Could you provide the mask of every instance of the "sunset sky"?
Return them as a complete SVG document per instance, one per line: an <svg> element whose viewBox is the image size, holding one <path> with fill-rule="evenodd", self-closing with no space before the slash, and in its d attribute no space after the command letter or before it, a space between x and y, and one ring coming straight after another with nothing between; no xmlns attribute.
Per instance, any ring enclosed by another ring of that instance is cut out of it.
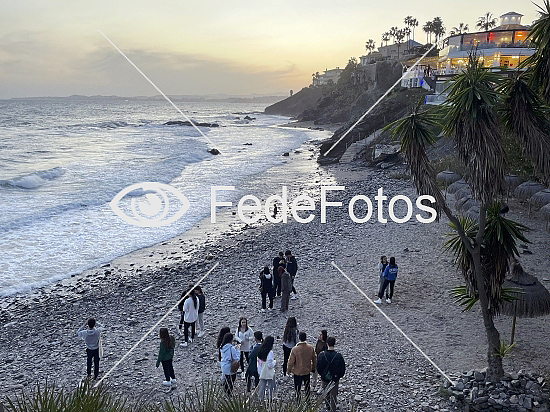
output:
<svg viewBox="0 0 550 412"><path fill-rule="evenodd" d="M473 32L477 18L489 11L496 17L511 10L524 14L522 23L529 24L537 17L536 8L530 1L503 0L487 2L469 0L455 1L350 0L334 1L321 0L237 1L159 1L127 0L86 2L78 0L61 0L57 1L29 0L20 1L0 0L0 98L39 96L65 96L73 94L134 96L158 94L113 48L96 30L101 30L167 94L229 94L233 95L287 93L290 89L299 90L311 83L311 73L338 66L344 67L349 58L365 54L364 42L371 37L379 46L381 33L393 26L403 27L403 17L411 15L419 20L420 26L416 28L415 39L426 42L426 36L420 27L428 20L440 15L448 31L461 22L468 23Z"/></svg>

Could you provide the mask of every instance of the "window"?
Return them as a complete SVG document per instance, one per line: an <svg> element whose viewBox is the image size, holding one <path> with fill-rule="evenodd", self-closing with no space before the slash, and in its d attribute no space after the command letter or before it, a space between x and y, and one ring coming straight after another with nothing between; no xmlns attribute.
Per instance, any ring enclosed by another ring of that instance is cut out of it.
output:
<svg viewBox="0 0 550 412"><path fill-rule="evenodd" d="M495 32L489 32L489 44L493 47L501 48L513 46L513 31L497 31Z"/></svg>
<svg viewBox="0 0 550 412"><path fill-rule="evenodd" d="M514 34L514 40L513 40L515 45L522 45L525 43L527 43L527 37L529 33L528 31L515 31Z"/></svg>
<svg viewBox="0 0 550 412"><path fill-rule="evenodd" d="M463 35L462 50L470 50L476 48L487 48L488 40L488 33L474 33L472 34L467 34Z"/></svg>

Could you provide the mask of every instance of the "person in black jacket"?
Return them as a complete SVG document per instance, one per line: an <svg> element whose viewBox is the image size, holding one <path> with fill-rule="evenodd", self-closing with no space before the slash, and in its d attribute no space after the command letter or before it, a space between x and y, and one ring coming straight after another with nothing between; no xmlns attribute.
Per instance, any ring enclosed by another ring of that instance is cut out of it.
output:
<svg viewBox="0 0 550 412"><path fill-rule="evenodd" d="M294 282L298 268L297 262L295 257L292 254L290 250L286 250L285 254L286 258L286 269L290 275L291 276L292 284L292 290L293 296L290 298L293 300L297 299L297 294L296 290L294 286Z"/></svg>
<svg viewBox="0 0 550 412"><path fill-rule="evenodd" d="M270 297L269 298L269 308L273 310L273 300L274 296L273 283L273 279L268 266L265 266L263 270L260 273L260 289L262 301L262 311L266 311L266 296Z"/></svg>
<svg viewBox="0 0 550 412"><path fill-rule="evenodd" d="M286 265L283 252L279 252L278 256L276 256L273 260L273 279L274 291L276 296L281 296L281 280L280 278L278 269L281 264L280 262L283 261L283 268L287 266Z"/></svg>
<svg viewBox="0 0 550 412"><path fill-rule="evenodd" d="M203 293L202 288L198 285L195 289L195 293L199 301L198 318L197 323L199 327L200 331L197 336L200 337L204 336L205 332L204 323L204 319L203 319L205 308L205 297Z"/></svg>
<svg viewBox="0 0 550 412"><path fill-rule="evenodd" d="M320 353L317 360L317 370L322 381L322 385L323 389L330 385L331 387L327 394L325 400L327 408L332 412L336 412L336 401L338 392L339 380L345 375L345 362L342 355L334 350L335 342L335 337L327 337L327 343L328 349Z"/></svg>

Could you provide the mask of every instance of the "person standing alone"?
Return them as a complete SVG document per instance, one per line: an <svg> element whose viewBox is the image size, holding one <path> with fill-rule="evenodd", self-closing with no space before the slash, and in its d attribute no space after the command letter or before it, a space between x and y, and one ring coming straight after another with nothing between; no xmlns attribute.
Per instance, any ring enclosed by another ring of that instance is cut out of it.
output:
<svg viewBox="0 0 550 412"><path fill-rule="evenodd" d="M167 386L171 386L172 384L176 384L176 382L173 365L173 360L175 344L175 338L172 336L170 336L167 328L161 328L159 334L161 342L160 343L159 353L157 358L156 367L158 368L161 363L162 363L164 373L165 377L165 381L163 381L163 385Z"/></svg>
<svg viewBox="0 0 550 412"><path fill-rule="evenodd" d="M287 366L287 372L293 374L294 382L294 386L296 391L297 401L300 402L301 396L301 387L303 382L304 386L306 399L308 402L310 398L310 373L316 370L316 358L315 349L310 345L306 343L306 332L299 332L299 342L291 351Z"/></svg>
<svg viewBox="0 0 550 412"><path fill-rule="evenodd" d="M101 332L104 328L101 324L97 323L93 317L88 319L86 323L79 328L77 332L77 336L84 340L86 344L87 362L87 377L91 377L91 371L92 359L94 364L94 379L97 379L99 372L99 364L100 356L99 352Z"/></svg>
<svg viewBox="0 0 550 412"><path fill-rule="evenodd" d="M298 267L296 258L293 256L290 250L286 250L285 254L286 258L286 269L290 275L291 276L292 284L292 291L293 295L291 298L292 300L297 299L297 293L294 285L294 281L297 273Z"/></svg>

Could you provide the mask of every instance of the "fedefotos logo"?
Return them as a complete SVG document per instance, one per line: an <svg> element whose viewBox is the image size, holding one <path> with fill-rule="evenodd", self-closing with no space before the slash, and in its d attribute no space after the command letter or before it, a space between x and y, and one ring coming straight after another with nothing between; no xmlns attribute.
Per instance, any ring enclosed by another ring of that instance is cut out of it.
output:
<svg viewBox="0 0 550 412"><path fill-rule="evenodd" d="M190 202L180 191L170 185L154 182L143 182L129 186L117 194L110 203L111 208L115 214L129 224L145 227L156 227L168 225L180 219L190 207ZM308 224L316 218L317 205L320 205L320 223L326 223L329 208L339 208L344 206L343 201L328 201L329 193L334 192L330 197L337 197L338 192L345 191L345 186L320 186L320 201L316 202L314 198L305 194L300 194L292 199L289 198L287 186L282 186L280 195L276 194L267 198L264 203L256 196L249 194L242 196L237 203L237 215L244 223L253 224L264 218L272 223L287 223L290 216L298 223ZM411 200L405 195L393 196L386 205L387 198L381 186L374 197L376 205L377 219L379 223L387 223L386 212L391 221L402 224L408 222L412 217L415 209ZM374 203L369 197L363 194L352 196L347 205L348 216L353 222L361 224L370 221L374 212ZM418 196L414 204L419 211L426 214L416 213L415 217L418 222L431 223L437 219L437 211L427 203L434 204L435 200L431 195ZM210 223L216 223L217 212L219 207L234 207L233 201L218 201L218 193L236 190L235 186L210 186ZM178 199L182 204L172 216L168 216L170 209L170 197L167 192ZM118 205L124 197L133 193L128 209L132 216L127 215ZM395 209L398 202L402 202L406 208L404 215L397 216Z"/></svg>

